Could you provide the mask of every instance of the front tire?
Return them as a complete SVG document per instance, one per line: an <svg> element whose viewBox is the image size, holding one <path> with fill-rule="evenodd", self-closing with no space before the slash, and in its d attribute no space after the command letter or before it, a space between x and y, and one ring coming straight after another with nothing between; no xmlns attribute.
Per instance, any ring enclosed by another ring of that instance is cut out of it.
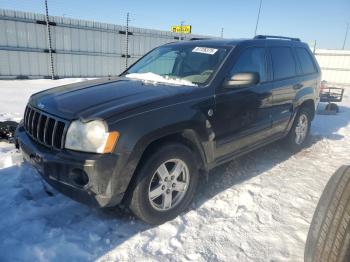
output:
<svg viewBox="0 0 350 262"><path fill-rule="evenodd" d="M193 152L187 147L181 144L170 144L162 147L150 156L146 160L138 172L134 190L133 190L129 207L137 217L149 224L160 224L172 219L182 212L189 205L193 198L198 182L198 168L196 159Z"/></svg>
<svg viewBox="0 0 350 262"><path fill-rule="evenodd" d="M302 149L304 147L308 140L310 131L311 123L311 114L310 109L306 107L302 107L295 118L294 122L290 131L289 132L288 136L286 138L286 143L289 148L293 151L298 151Z"/></svg>

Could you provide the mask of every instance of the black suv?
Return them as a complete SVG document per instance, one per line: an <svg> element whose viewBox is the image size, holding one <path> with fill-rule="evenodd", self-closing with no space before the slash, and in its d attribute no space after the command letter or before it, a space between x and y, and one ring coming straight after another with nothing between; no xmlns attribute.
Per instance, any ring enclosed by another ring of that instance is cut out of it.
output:
<svg viewBox="0 0 350 262"><path fill-rule="evenodd" d="M319 96L320 69L313 55L306 44L295 38L259 36L248 40L195 40L166 44L151 51L134 64L118 77L94 80L62 86L37 93L31 96L25 111L23 120L16 132L16 139L25 159L38 169L43 178L56 189L76 200L102 207L110 207L122 203L128 206L138 217L151 224L157 224L173 218L187 207L193 198L198 181L211 169L236 157L281 138L294 150L301 149L307 138Z"/></svg>

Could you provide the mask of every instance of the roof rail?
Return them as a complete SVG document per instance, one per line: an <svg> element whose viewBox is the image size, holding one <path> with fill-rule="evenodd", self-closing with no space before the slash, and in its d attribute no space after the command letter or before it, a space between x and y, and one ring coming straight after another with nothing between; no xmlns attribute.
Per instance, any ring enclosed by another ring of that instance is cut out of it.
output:
<svg viewBox="0 0 350 262"><path fill-rule="evenodd" d="M202 37L194 37L189 39L190 41L203 40L209 40L214 38L205 37L201 38Z"/></svg>
<svg viewBox="0 0 350 262"><path fill-rule="evenodd" d="M281 36L265 35L257 35L253 38L256 39L281 39L285 40L298 41L300 42L301 40L298 38L287 37Z"/></svg>

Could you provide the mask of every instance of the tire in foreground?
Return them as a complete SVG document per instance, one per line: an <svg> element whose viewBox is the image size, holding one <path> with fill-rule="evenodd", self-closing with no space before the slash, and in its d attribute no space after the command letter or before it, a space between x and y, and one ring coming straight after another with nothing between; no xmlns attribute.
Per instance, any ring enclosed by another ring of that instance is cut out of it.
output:
<svg viewBox="0 0 350 262"><path fill-rule="evenodd" d="M350 166L343 166L333 175L327 184L322 194L313 217L309 231L305 248L305 262L315 262L332 261L337 262L350 261Z"/></svg>

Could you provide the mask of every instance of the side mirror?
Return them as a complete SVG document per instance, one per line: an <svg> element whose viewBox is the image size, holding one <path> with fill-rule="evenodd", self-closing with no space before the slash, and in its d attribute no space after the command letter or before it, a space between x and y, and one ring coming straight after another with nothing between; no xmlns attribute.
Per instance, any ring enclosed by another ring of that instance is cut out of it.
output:
<svg viewBox="0 0 350 262"><path fill-rule="evenodd" d="M239 73L235 74L229 79L225 81L224 86L226 88L238 88L245 87L258 84L260 82L260 78L259 73L255 72L241 72L243 73Z"/></svg>

